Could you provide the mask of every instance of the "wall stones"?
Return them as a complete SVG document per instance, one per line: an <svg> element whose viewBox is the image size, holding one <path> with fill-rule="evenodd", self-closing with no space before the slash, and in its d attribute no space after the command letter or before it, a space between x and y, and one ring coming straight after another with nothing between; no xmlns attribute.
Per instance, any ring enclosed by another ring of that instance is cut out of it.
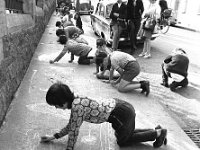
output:
<svg viewBox="0 0 200 150"><path fill-rule="evenodd" d="M52 14L55 9L55 1L51 0L50 6L48 3L48 10L49 11L45 10L45 15L43 16L36 16L35 19L35 25L28 28L24 28L21 25L21 29L14 32L10 32L2 37L3 58L0 62L0 127L3 122L4 116L5 118L6 113L15 93L21 82L27 70L32 57L38 44L41 37L50 18Z"/></svg>

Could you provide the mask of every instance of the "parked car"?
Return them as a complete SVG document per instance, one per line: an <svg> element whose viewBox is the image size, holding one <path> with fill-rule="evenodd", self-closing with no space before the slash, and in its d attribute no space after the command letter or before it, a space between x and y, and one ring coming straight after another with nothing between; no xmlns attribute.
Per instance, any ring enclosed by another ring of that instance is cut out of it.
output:
<svg viewBox="0 0 200 150"><path fill-rule="evenodd" d="M91 19L91 23L94 33L99 36L105 39L107 43L107 44L111 44L113 40L113 33L110 24L111 20L109 17L113 6L116 1L117 0L104 0L106 1L102 1L98 2L93 13L90 15ZM127 29L128 28L124 29L121 35L119 41L122 42L127 42L130 40L129 33ZM153 41L157 36L158 38L158 34L153 34L152 39ZM137 41L140 43L144 42L141 40L142 41ZM122 1L125 3L127 3L127 1Z"/></svg>
<svg viewBox="0 0 200 150"><path fill-rule="evenodd" d="M111 44L112 43L112 39L113 35L110 25L111 19L109 17L113 6L116 1L114 0L104 0L106 1L102 1L98 2L94 11L90 16L91 16L91 24L93 29L95 33L96 34L101 37L105 39L107 43ZM128 41L129 39L129 37L127 29L125 29L122 33L120 38L120 42L124 41Z"/></svg>
<svg viewBox="0 0 200 150"><path fill-rule="evenodd" d="M76 12L79 12L81 14L91 14L93 12L94 8L91 3L91 0L74 0L75 8Z"/></svg>

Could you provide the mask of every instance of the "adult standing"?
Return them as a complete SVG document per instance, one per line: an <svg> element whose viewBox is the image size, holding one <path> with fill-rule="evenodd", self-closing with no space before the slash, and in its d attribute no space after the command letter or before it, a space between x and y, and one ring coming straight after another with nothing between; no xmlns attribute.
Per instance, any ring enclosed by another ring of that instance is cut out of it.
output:
<svg viewBox="0 0 200 150"><path fill-rule="evenodd" d="M144 45L142 53L139 55L140 57L149 58L151 57L151 39L153 32L153 31L145 29L144 30L143 36L145 40L144 43ZM160 7L156 2L156 0L149 0L150 4L148 9L145 12L145 13L144 17L147 18L153 18L157 21L160 17L160 13L161 11Z"/></svg>
<svg viewBox="0 0 200 150"><path fill-rule="evenodd" d="M133 54L137 49L136 45L137 41L137 35L140 28L141 22L141 17L143 13L144 9L143 3L142 0L128 0L127 9L127 15L128 23L130 31L130 36L131 54Z"/></svg>
<svg viewBox="0 0 200 150"><path fill-rule="evenodd" d="M112 18L111 25L110 23L113 33L113 40L112 47L113 51L117 50L119 42L119 39L122 32L125 27L126 29L126 22L125 22L127 18L127 8L126 4L123 3L122 0L117 0L117 2L113 5L110 15L111 20Z"/></svg>

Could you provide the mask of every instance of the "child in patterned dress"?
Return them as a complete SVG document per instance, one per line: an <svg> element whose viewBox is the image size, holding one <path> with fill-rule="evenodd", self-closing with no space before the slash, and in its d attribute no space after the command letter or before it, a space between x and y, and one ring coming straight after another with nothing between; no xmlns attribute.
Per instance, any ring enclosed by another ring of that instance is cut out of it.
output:
<svg viewBox="0 0 200 150"><path fill-rule="evenodd" d="M134 108L131 104L125 101L117 99L109 99L98 101L85 97L75 96L68 86L60 82L53 84L48 90L46 96L46 100L48 104L57 108L65 110L66 109L71 109L71 114L68 125L62 129L57 133L51 136L48 135L41 137L41 142L48 142L53 140L58 139L66 135L69 136L66 150L73 150L78 137L80 127L84 121L92 123L99 124L104 122L108 122L112 124L112 126L115 131L115 137L116 135L118 145L122 146L133 143L150 141L154 141L153 146L156 148L166 144L166 140L167 130L162 128L159 124L155 129L135 129L135 116L136 116Z"/></svg>

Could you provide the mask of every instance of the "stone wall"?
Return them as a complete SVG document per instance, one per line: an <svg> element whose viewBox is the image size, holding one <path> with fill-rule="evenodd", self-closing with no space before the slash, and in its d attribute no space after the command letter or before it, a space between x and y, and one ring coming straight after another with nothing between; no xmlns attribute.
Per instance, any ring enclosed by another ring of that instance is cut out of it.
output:
<svg viewBox="0 0 200 150"><path fill-rule="evenodd" d="M50 0L50 4L47 5L48 9L44 10L44 16L35 16L35 25L28 28L19 30L13 33L9 33L5 35L2 37L3 53L3 58L0 62L0 127L3 122L5 116L11 102L15 93L21 82L29 66L32 57L38 44L41 37L50 18L52 14L55 9L56 4L54 0Z"/></svg>

